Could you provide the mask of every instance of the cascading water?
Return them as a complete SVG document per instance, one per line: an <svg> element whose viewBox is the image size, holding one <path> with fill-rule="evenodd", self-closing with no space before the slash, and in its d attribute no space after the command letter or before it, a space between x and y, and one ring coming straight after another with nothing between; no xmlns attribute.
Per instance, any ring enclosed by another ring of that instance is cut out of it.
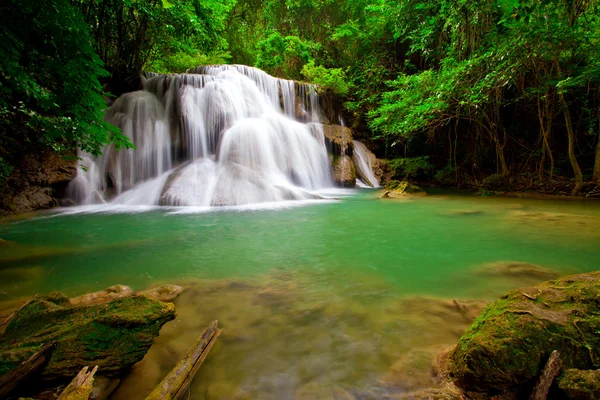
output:
<svg viewBox="0 0 600 400"><path fill-rule="evenodd" d="M358 176L368 185L372 187L379 187L379 180L375 175L373 171L373 167L371 158L369 155L369 151L366 146L362 143L358 141L354 140L354 147L353 160L356 167Z"/></svg>
<svg viewBox="0 0 600 400"><path fill-rule="evenodd" d="M107 201L117 204L139 205L220 206L316 198L314 190L333 186L322 129L311 128L307 123L318 121L316 91L307 84L298 88L294 81L277 79L256 68L235 65L199 67L181 75L152 75L144 82L144 90L125 94L118 98L107 113L107 120L120 128L135 146L135 150L118 150L109 146L100 157L96 158L80 153L84 166L69 186L68 196L80 204L90 204Z"/></svg>

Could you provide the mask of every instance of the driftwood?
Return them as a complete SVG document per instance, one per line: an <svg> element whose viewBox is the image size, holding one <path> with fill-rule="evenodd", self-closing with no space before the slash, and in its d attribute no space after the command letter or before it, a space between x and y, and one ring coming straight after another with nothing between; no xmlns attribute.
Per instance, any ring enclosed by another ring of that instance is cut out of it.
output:
<svg viewBox="0 0 600 400"><path fill-rule="evenodd" d="M555 349L550 356L542 372L542 374L537 382L529 399L532 400L546 400L551 386L554 380L560 373L562 366L562 361L560 357L560 353Z"/></svg>
<svg viewBox="0 0 600 400"><path fill-rule="evenodd" d="M3 399L20 385L34 374L46 364L50 359L56 343L51 343L44 346L27 360L22 363L21 365L11 372L1 377L0 378L0 399Z"/></svg>
<svg viewBox="0 0 600 400"><path fill-rule="evenodd" d="M88 368L86 365L64 390L60 395L57 400L87 400L91 392L95 374L98 370L98 366L95 366L92 371L88 372Z"/></svg>
<svg viewBox="0 0 600 400"><path fill-rule="evenodd" d="M197 371L207 356L221 332L218 326L218 321L213 321L203 332L194 346L188 352L184 359L180 361L145 400L177 400L183 397Z"/></svg>

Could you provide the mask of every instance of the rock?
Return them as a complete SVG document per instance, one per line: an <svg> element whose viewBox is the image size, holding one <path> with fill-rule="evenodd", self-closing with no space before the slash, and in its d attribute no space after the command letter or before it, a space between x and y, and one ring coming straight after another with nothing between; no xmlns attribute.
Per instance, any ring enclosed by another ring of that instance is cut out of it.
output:
<svg viewBox="0 0 600 400"><path fill-rule="evenodd" d="M485 213L484 211L480 210L471 210L465 209L463 210L450 210L443 212L443 215L448 216L475 216L484 215Z"/></svg>
<svg viewBox="0 0 600 400"><path fill-rule="evenodd" d="M137 294L147 297L154 300L165 301L172 301L184 290L181 286L166 284L157 287L138 292Z"/></svg>
<svg viewBox="0 0 600 400"><path fill-rule="evenodd" d="M392 399L403 400L463 400L464 396L458 390L454 390L447 388L438 389L434 388L405 393L390 398Z"/></svg>
<svg viewBox="0 0 600 400"><path fill-rule="evenodd" d="M527 278L542 281L558 278L559 277L559 273L549 269L533 264L522 262L513 262L500 261L486 264L477 270L479 273L492 276L503 276L513 278Z"/></svg>
<svg viewBox="0 0 600 400"><path fill-rule="evenodd" d="M84 366L97 365L104 375L111 377L120 375L143 358L164 324L175 318L175 309L173 304L160 302L141 296L136 296L116 299L108 303L76 306L70 304L66 296L54 292L48 295L35 299L20 310L11 321L0 341L0 375L7 373L28 358L44 344L54 342L58 343L49 362L40 375L43 380L71 379Z"/></svg>
<svg viewBox="0 0 600 400"><path fill-rule="evenodd" d="M74 156L63 158L52 150L25 155L20 165L15 168L15 172L8 178L7 182L10 192L0 194L0 207L13 213L21 213L54 207L58 205L58 198L62 197L67 185L75 176L77 160Z"/></svg>
<svg viewBox="0 0 600 400"><path fill-rule="evenodd" d="M490 395L510 392L524 394L532 388L553 350L559 350L565 368L598 369L600 361L594 355L600 353L600 301L600 271L586 274L575 275L512 291L487 307L467 332L462 336L450 357L450 370L455 384L467 391Z"/></svg>
<svg viewBox="0 0 600 400"><path fill-rule="evenodd" d="M352 134L352 129L338 125L333 125L311 124L312 127L321 127L323 131L326 146L329 153L335 156L346 156L353 157L354 145Z"/></svg>
<svg viewBox="0 0 600 400"><path fill-rule="evenodd" d="M116 378L109 378L105 376L100 375L96 375L94 378L93 384L91 392L89 396L89 400L104 400L108 398L112 392L116 389L120 382L120 379Z"/></svg>
<svg viewBox="0 0 600 400"><path fill-rule="evenodd" d="M600 217L595 215L543 212L514 211L509 215L513 221L523 225L546 229L550 232L555 232L566 233L570 235L585 236L600 236L600 230L597 229L600 224Z"/></svg>
<svg viewBox="0 0 600 400"><path fill-rule="evenodd" d="M568 399L575 400L593 400L600 399L600 370L589 370L567 369L557 378L558 388L565 394Z"/></svg>
<svg viewBox="0 0 600 400"><path fill-rule="evenodd" d="M339 185L343 187L355 187L356 181L356 169L352 160L349 156L340 156L335 158L333 162L333 177L335 182Z"/></svg>
<svg viewBox="0 0 600 400"><path fill-rule="evenodd" d="M382 377L381 382L385 385L391 387L398 388L404 391L412 391L432 387L435 383L431 371L432 361L436 354L431 351L414 349L406 353L396 362L392 366L388 372Z"/></svg>
<svg viewBox="0 0 600 400"><path fill-rule="evenodd" d="M420 197L428 195L423 189L416 185L406 181L402 181L392 180L386 185L386 189L381 198L391 198L414 197Z"/></svg>
<svg viewBox="0 0 600 400"><path fill-rule="evenodd" d="M76 305L85 305L105 303L120 298L128 297L133 295L133 290L127 286L118 284L110 287L102 291L95 292L86 294L70 299L71 304Z"/></svg>

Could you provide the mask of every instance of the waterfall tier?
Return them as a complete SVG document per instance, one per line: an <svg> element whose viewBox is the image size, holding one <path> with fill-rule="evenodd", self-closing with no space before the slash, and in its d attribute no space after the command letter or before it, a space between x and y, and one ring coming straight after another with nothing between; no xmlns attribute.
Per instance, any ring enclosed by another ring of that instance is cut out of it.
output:
<svg viewBox="0 0 600 400"><path fill-rule="evenodd" d="M95 158L87 154L80 154L83 164L68 189L69 197L81 205L105 202L133 205L220 206L316 198L314 190L334 186L322 129L316 129L318 100L314 87L272 77L261 70L241 65L200 67L178 75L152 75L145 80L143 90L124 94L116 100L107 113L107 120L121 129L134 145L135 149L117 151L113 146L106 148L102 156Z"/></svg>

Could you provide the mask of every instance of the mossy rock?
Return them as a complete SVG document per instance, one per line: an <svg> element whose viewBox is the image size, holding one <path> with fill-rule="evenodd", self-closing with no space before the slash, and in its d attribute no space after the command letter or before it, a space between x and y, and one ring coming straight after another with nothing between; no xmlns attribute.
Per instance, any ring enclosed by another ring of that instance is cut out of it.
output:
<svg viewBox="0 0 600 400"><path fill-rule="evenodd" d="M559 389L564 393L568 399L575 400L593 400L600 399L600 370L589 370L567 369L558 377L557 381Z"/></svg>
<svg viewBox="0 0 600 400"><path fill-rule="evenodd" d="M4 335L0 340L0 376L10 371L32 355L46 343L57 342L56 347L49 362L42 372L42 379L53 380L65 378L72 379L82 367L98 365L103 375L110 376L119 375L142 359L165 323L175 318L175 309L173 304L152 300L143 296L137 296L118 299L108 303L78 306L71 305L67 297L57 292L53 292L48 295L35 299L18 312L7 327Z"/></svg>
<svg viewBox="0 0 600 400"><path fill-rule="evenodd" d="M600 367L600 271L594 273L575 275L512 291L486 307L472 326L460 339L457 346L450 355L450 374L455 383L466 391L485 393L490 396L507 392L528 393L541 373L545 363L553 350L559 350L565 368L596 369Z"/></svg>
<svg viewBox="0 0 600 400"><path fill-rule="evenodd" d="M410 196L426 196L427 194L423 189L416 185L406 181L391 180L386 186L384 194L380 197L385 198L394 198Z"/></svg>

